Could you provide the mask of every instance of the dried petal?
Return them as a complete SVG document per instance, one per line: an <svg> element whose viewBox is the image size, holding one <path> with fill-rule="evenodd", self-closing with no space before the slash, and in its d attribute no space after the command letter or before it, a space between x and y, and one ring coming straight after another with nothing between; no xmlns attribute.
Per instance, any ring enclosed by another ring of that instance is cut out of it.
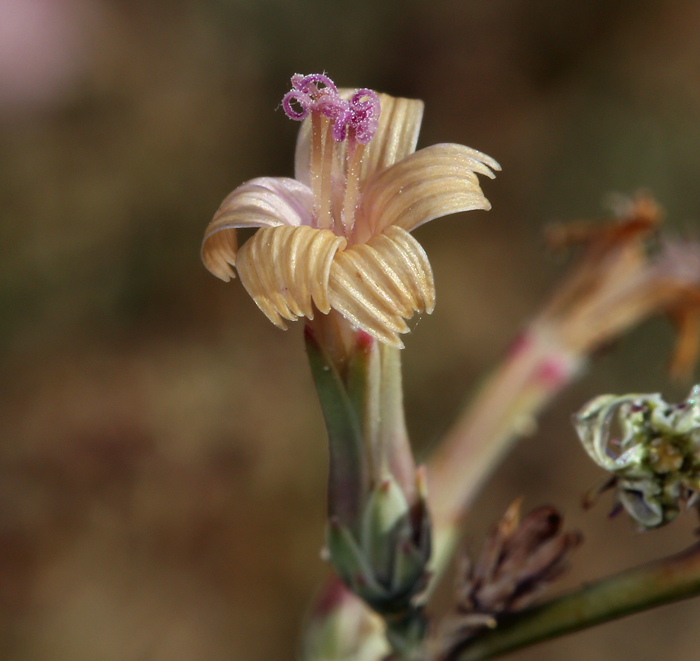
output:
<svg viewBox="0 0 700 661"><path fill-rule="evenodd" d="M561 533L562 516L554 509L546 506L537 508L519 521L520 498L510 507L485 542L479 557L472 570L466 565L466 572L458 577L457 593L458 597L457 608L460 613L469 614L478 613L490 615L514 610L531 602L539 591L566 569L565 560L569 553L581 543L580 533Z"/></svg>
<svg viewBox="0 0 700 661"><path fill-rule="evenodd" d="M690 290L685 296L681 296L678 304L669 308L669 315L676 329L677 338L670 364L669 372L676 381L686 381L690 377L697 362L700 340L700 291Z"/></svg>
<svg viewBox="0 0 700 661"><path fill-rule="evenodd" d="M471 574L472 582L485 583L493 580L503 553L504 546L512 536L520 522L520 511L523 498L521 497L512 502L494 530L485 541L478 559Z"/></svg>
<svg viewBox="0 0 700 661"><path fill-rule="evenodd" d="M700 288L700 245L693 242L660 241L657 252L650 256L647 252L645 243L661 220L661 210L648 195L639 195L626 204L625 215L594 227L584 227L579 223L572 229L559 229L552 241L561 245L574 241L584 241L584 251L570 276L557 291L549 306L535 323L571 352L579 354L588 353L648 315L661 311L672 310L678 320L698 303ZM692 317L688 317L683 327L686 332L674 365L676 372L687 371L695 354L694 342L690 332L693 328Z"/></svg>
<svg viewBox="0 0 700 661"><path fill-rule="evenodd" d="M464 558L458 575L456 589L456 612L443 623L433 644L438 658L450 658L449 653L485 626L496 627L498 614L519 610L529 605L559 576L567 569L566 561L571 551L581 544L582 538L578 532L561 533L562 516L551 507L538 507L520 521L519 515L521 499L517 499L509 508L486 540L475 566Z"/></svg>

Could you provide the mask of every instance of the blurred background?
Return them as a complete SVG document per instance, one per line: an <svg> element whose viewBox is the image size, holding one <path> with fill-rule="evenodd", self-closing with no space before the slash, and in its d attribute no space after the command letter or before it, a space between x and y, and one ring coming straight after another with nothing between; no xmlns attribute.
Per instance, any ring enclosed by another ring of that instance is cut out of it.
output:
<svg viewBox="0 0 700 661"><path fill-rule="evenodd" d="M341 86L363 86L427 102L420 146L443 141L467 144L497 158L504 170L484 187L494 210L459 214L418 230L435 270L439 306L408 338L404 357L409 429L422 458L452 421L462 402L542 303L566 264L546 251L541 232L547 222L600 216L606 194L649 188L667 210L669 230L693 234L700 214L700 4L692 0L442 0L397 2L298 0L0 0L0 658L16 661L200 661L294 659L305 610L326 571L318 555L323 540L326 455L322 422L304 357L300 323L283 334L264 318L237 282L226 285L207 273L198 258L202 232L225 194L247 179L264 175L291 175L296 127L278 108L291 74L325 71ZM563 588L687 547L697 522L686 515L664 530L639 535L626 518L607 519L608 500L586 513L579 508L580 495L602 477L577 444L569 421L571 413L599 392L662 391L672 400L685 394L664 375L673 334L665 321L655 319L597 357L584 379L557 400L534 435L520 444L485 490L469 520L468 539L473 549L512 499L524 493L527 508L550 502L587 536ZM520 652L514 660L696 658L700 602L688 601Z"/></svg>

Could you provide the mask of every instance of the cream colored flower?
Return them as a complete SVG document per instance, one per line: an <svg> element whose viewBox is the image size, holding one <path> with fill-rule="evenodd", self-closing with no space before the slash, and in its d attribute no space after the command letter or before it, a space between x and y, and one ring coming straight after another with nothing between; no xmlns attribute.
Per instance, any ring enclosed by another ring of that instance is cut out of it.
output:
<svg viewBox="0 0 700 661"><path fill-rule="evenodd" d="M265 177L251 180L234 190L224 201L206 230L201 257L211 273L226 281L235 276L234 265L247 291L271 321L285 329L284 319L312 318L317 310L326 315L333 307L354 325L383 342L402 348L398 334L409 331L406 321L416 312L432 312L436 301L432 271L425 252L409 232L424 223L447 214L491 207L480 188L476 173L493 178L493 170L501 170L495 160L471 148L455 144L440 144L415 151L423 110L422 101L396 98L366 90L337 90L330 79L320 75L292 78L293 88L283 101L285 112L294 119L303 120L296 148L295 179ZM236 229L261 228L238 250Z"/></svg>

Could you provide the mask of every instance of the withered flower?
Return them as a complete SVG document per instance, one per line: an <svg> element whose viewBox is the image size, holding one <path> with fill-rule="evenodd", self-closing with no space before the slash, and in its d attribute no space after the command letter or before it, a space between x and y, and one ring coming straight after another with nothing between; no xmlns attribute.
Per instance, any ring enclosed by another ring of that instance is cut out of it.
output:
<svg viewBox="0 0 700 661"><path fill-rule="evenodd" d="M594 461L613 476L597 492L614 487L618 502L642 528L655 528L665 525L676 517L684 504L687 508L697 503L700 492L700 387L695 385L686 400L678 404L669 404L657 393L652 394L604 395L594 398L580 410L574 418L574 424L584 448Z"/></svg>
<svg viewBox="0 0 700 661"><path fill-rule="evenodd" d="M646 316L657 311L664 311L670 315L679 330L676 351L670 368L675 377L685 376L692 369L697 355L700 321L700 245L694 242L657 238L656 231L662 219L661 209L649 195L642 193L618 205L617 217L604 224L571 224L550 228L549 238L552 245L581 244L583 252L574 270L559 289L547 308L534 324L536 330L550 336L563 348L573 355L583 355L611 340Z"/></svg>
<svg viewBox="0 0 700 661"><path fill-rule="evenodd" d="M500 167L493 159L473 149L457 144L438 144L415 152L423 109L422 101L397 98L367 90L339 90L326 75L293 76L292 89L283 99L283 107L288 117L302 122L296 149L295 179L266 177L252 180L238 187L224 201L206 230L201 254L206 267L225 282L234 276L234 265L247 291L267 317L280 328L286 328L284 319L313 318L316 311L326 314L334 308L353 325L389 345L403 347L398 335L409 330L405 321L416 312L432 312L435 301L433 275L425 252L409 232L424 223L448 214L475 209L490 209L474 173L492 177ZM236 229L261 228L238 250Z"/></svg>
<svg viewBox="0 0 700 661"><path fill-rule="evenodd" d="M531 604L568 568L567 561L570 553L582 543L582 535L577 532L562 532L562 515L550 506L538 507L520 520L521 498L512 503L486 540L475 563L465 554L458 572L456 590L456 613L448 619L438 637L440 647L444 650L456 647L484 627L496 627L498 615L520 610Z"/></svg>

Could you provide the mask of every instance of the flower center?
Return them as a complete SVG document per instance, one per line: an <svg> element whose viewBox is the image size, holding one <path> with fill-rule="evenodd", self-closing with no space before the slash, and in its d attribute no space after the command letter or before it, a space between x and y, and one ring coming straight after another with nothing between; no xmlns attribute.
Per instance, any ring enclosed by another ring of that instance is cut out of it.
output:
<svg viewBox="0 0 700 661"><path fill-rule="evenodd" d="M376 133L380 112L380 104L376 93L368 89L357 90L349 99L342 98L332 80L320 73L306 76L296 74L291 78L292 88L283 98L282 105L288 117L299 122L311 115L311 185L314 202L314 213L318 228L330 229L339 235L350 237L355 225L355 218L360 199L360 170L365 149ZM344 161L341 173L334 172L333 163L338 153ZM343 187L340 204L332 205L335 186ZM334 177L342 179L335 184Z"/></svg>

